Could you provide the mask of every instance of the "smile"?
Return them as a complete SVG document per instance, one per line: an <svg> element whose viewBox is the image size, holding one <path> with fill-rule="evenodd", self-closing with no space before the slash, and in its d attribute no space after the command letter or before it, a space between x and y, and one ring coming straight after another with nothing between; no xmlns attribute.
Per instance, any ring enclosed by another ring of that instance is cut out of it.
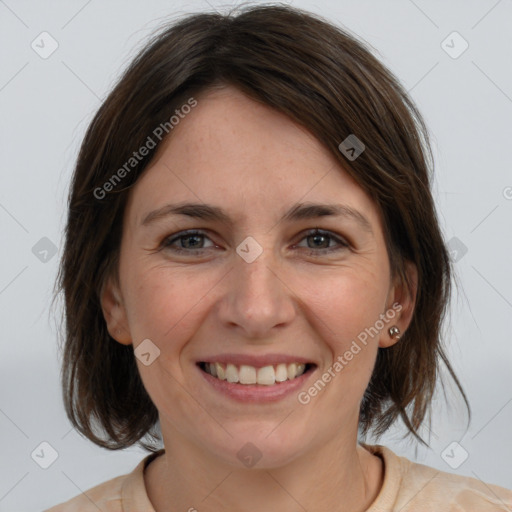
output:
<svg viewBox="0 0 512 512"><path fill-rule="evenodd" d="M270 386L288 381L294 380L304 374L312 365L308 363L282 363L274 365L269 365L257 368L258 367L243 364L237 365L232 363L206 362L202 362L198 365L203 371L219 380L246 385L255 385Z"/></svg>

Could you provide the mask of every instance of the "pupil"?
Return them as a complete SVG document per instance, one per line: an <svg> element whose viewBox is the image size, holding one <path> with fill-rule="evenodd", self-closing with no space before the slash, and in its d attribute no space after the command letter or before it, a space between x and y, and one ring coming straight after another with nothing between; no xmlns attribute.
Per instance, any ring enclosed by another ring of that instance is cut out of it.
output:
<svg viewBox="0 0 512 512"><path fill-rule="evenodd" d="M196 240L201 236L197 235L189 235L185 237L186 238L184 239L189 241L189 246L193 246L198 245L198 243L192 242L191 244L190 242L191 238L193 241L194 237ZM185 242L185 246L187 247L187 245Z"/></svg>
<svg viewBox="0 0 512 512"><path fill-rule="evenodd" d="M324 236L326 235L312 235L315 242L314 243L318 242L319 240L327 238Z"/></svg>

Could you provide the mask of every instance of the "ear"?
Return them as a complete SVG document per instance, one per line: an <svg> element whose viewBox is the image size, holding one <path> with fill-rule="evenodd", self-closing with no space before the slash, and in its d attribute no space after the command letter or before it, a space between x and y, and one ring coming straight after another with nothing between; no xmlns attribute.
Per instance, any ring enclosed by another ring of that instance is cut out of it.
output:
<svg viewBox="0 0 512 512"><path fill-rule="evenodd" d="M387 348L398 342L399 338L390 335L389 328L393 326L398 327L401 337L409 326L413 315L416 302L418 275L417 269L415 264L411 262L405 262L405 273L407 277L407 282L398 276L389 291L386 311L389 320L382 332L379 342L379 347L383 348ZM393 310L395 314L392 318Z"/></svg>
<svg viewBox="0 0 512 512"><path fill-rule="evenodd" d="M126 311L121 298L121 294L118 286L111 277L108 277L102 287L100 299L102 310L110 336L120 343L126 345L133 344L128 326Z"/></svg>

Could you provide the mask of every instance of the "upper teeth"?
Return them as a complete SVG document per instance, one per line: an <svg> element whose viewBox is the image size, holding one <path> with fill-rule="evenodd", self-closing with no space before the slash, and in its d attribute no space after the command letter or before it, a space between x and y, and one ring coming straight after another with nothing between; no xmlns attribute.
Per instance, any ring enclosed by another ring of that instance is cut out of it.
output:
<svg viewBox="0 0 512 512"><path fill-rule="evenodd" d="M301 363L294 363L288 364L282 363L271 367L271 365L259 368L247 365L240 365L239 367L230 363L226 364L218 363L205 363L205 371L221 380L226 380L233 383L248 384L273 385L277 382L282 382L296 378L304 373L306 364Z"/></svg>

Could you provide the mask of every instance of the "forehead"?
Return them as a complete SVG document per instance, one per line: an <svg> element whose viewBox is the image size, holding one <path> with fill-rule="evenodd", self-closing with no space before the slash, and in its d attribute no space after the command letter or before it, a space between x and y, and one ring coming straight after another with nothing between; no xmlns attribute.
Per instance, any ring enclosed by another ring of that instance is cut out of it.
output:
<svg viewBox="0 0 512 512"><path fill-rule="evenodd" d="M228 86L205 92L197 98L198 104L191 113L184 118L164 143L162 152L173 153L178 163L192 162L197 165L208 168L209 162L215 162L217 174L221 173L243 175L243 170L248 166L252 172L256 168L264 171L271 167L273 176L278 177L292 164L299 170L308 167L312 169L326 164L335 165L335 160L327 149L305 128L294 122L290 118L266 105L250 98L237 89Z"/></svg>
<svg viewBox="0 0 512 512"><path fill-rule="evenodd" d="M318 202L343 203L363 211L376 220L375 204L343 169L337 159L312 134L283 114L248 97L231 86L219 90L209 91L196 97L197 106L179 122L159 148L152 162L133 188L127 206L128 214L138 225L149 208L153 209L168 202L202 202L221 205L242 220L256 214L261 215L267 212L283 212L296 202Z"/></svg>

